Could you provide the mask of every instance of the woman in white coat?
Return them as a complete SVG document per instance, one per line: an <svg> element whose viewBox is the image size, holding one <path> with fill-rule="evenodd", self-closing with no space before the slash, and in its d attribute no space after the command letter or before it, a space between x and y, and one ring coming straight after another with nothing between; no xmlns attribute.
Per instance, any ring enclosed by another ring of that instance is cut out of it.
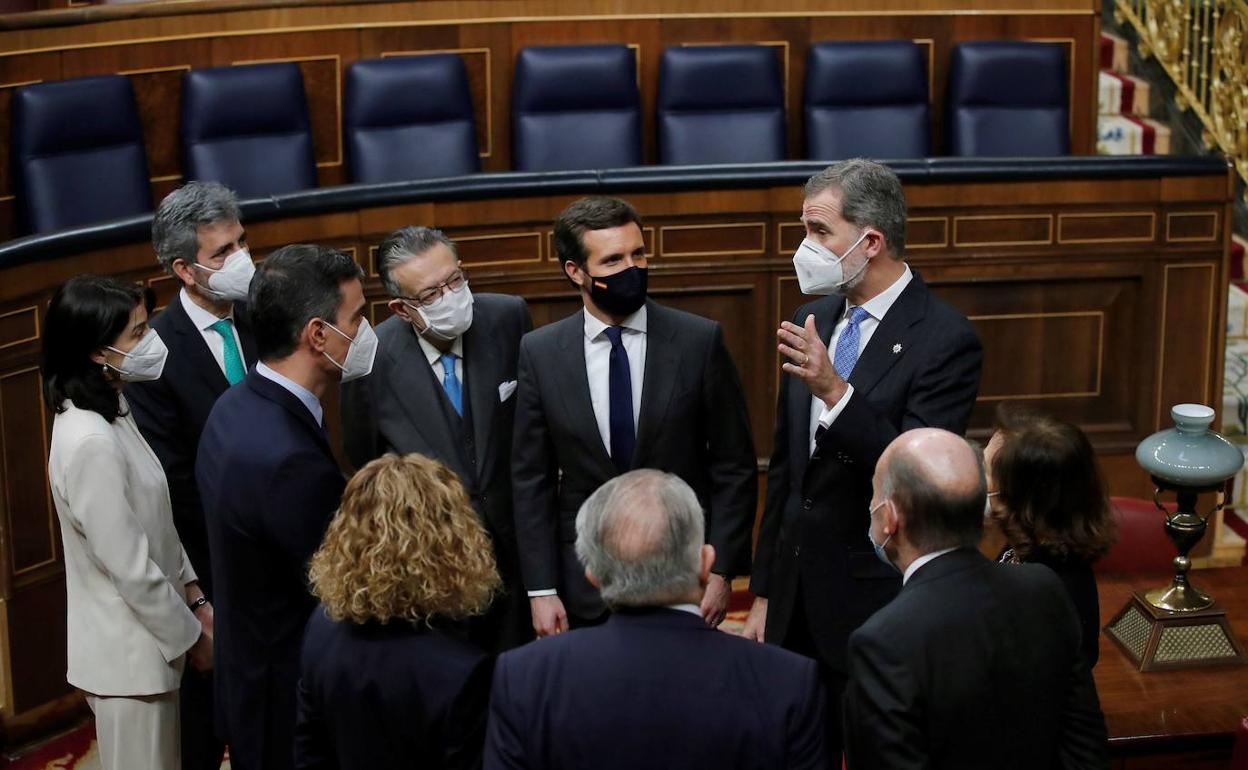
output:
<svg viewBox="0 0 1248 770"><path fill-rule="evenodd" d="M101 762L105 770L168 770L180 767L178 689L186 656L198 669L209 670L212 664L211 613L174 527L166 479L159 461L141 435L122 395L124 382L159 378L168 351L146 321L153 302L151 291L113 279L88 275L72 278L56 292L46 316L42 369L48 404L55 409L49 464L49 479L63 537L68 609L68 682L82 690L95 716Z"/></svg>

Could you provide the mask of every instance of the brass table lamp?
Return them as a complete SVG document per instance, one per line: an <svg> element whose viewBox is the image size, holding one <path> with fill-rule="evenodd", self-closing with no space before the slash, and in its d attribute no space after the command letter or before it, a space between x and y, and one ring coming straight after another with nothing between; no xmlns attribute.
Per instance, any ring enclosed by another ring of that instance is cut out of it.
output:
<svg viewBox="0 0 1248 770"><path fill-rule="evenodd" d="M1174 560L1175 574L1169 586L1143 592L1135 591L1127 604L1103 630L1142 671L1245 663L1245 655L1227 620L1225 612L1211 596L1189 583L1190 551L1203 537L1207 528L1207 518L1222 507L1226 481L1235 475L1244 464L1243 452L1210 428L1215 415L1212 408L1196 404L1180 404L1170 410L1177 427L1153 434L1139 444L1135 459L1149 473L1155 485L1154 501L1165 516L1165 530L1179 552ZM1203 517L1196 511L1198 494L1219 493L1217 506ZM1167 491L1175 493L1178 508L1171 514L1163 504L1160 496Z"/></svg>

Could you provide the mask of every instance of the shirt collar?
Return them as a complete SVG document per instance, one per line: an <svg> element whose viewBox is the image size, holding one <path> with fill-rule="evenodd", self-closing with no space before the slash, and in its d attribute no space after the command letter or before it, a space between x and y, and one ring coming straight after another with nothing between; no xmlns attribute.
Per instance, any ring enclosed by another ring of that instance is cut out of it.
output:
<svg viewBox="0 0 1248 770"><path fill-rule="evenodd" d="M667 609L676 610L693 614L701 618L702 616L700 608L696 605L691 603L681 603L677 604L667 605Z"/></svg>
<svg viewBox="0 0 1248 770"><path fill-rule="evenodd" d="M912 279L913 274L907 263L901 276L889 287L861 305L861 306L873 319L882 320L886 314Z"/></svg>
<svg viewBox="0 0 1248 770"><path fill-rule="evenodd" d="M956 547L952 547L925 554L915 559L907 568L903 576L903 585L907 582L917 570L929 562L939 557L958 549Z"/></svg>
<svg viewBox="0 0 1248 770"><path fill-rule="evenodd" d="M421 348L424 353L427 360L431 366L440 361L443 352L436 347L427 340L412 326L412 331L416 336ZM453 353L458 358L463 358L463 344L462 335L453 341L450 348L447 352Z"/></svg>
<svg viewBox="0 0 1248 770"><path fill-rule="evenodd" d="M587 340L592 341L598 338L604 331L609 326L584 308L584 333ZM645 334L647 330L647 307L644 303L639 309L629 316L620 324L624 328Z"/></svg>
<svg viewBox="0 0 1248 770"><path fill-rule="evenodd" d="M323 408L319 400L312 392L269 367L264 362L257 362L256 372L260 375L279 385L297 397L309 411L315 419L318 425L323 425Z"/></svg>
<svg viewBox="0 0 1248 770"><path fill-rule="evenodd" d="M179 298L186 313L196 328L202 331L207 330L221 319L214 314L198 305L190 296L187 290L184 286L179 293ZM230 310L224 318L232 319L233 314L233 307L231 302Z"/></svg>

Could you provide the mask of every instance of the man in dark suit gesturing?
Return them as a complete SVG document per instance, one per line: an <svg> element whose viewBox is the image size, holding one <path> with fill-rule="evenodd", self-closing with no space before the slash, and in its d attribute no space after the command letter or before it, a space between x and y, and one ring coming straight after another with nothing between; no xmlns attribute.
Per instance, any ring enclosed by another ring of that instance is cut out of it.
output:
<svg viewBox="0 0 1248 770"><path fill-rule="evenodd" d="M1107 736L1091 673L1080 649L1081 633L1078 618L1058 577L1042 564L1005 569L984 558L976 549L981 536L986 485L981 460L964 440L942 429L917 429L901 435L883 453L874 476L869 535L880 560L904 574L901 594L852 633L848 645L849 682L845 695L845 744L849 768L953 768L1108 768Z"/></svg>
<svg viewBox="0 0 1248 770"><path fill-rule="evenodd" d="M530 601L533 626L540 637L567 629L569 615L574 624L594 623L606 616L599 593L586 582L573 548L575 515L582 502L605 481L632 468L654 468L677 474L695 490L706 512L708 542L715 546L717 558L702 606L703 615L713 626L722 621L730 594L732 576L748 569L750 538L757 493L756 461L740 379L715 322L647 300L647 262L639 217L630 204L616 198L594 197L574 201L556 220L553 241L567 277L580 289L585 310L526 335L520 346L513 460L513 492L522 571Z"/></svg>
<svg viewBox="0 0 1248 770"><path fill-rule="evenodd" d="M387 452L416 453L440 460L458 474L492 540L503 587L487 614L469 623L471 639L488 652L509 649L532 638L528 601L521 581L512 512L510 459L515 408L516 364L521 337L533 327L525 301L515 296L472 293L452 241L439 231L424 227L406 227L389 236L378 251L378 269L395 315L378 326L379 352L373 374L342 387L342 416L345 449L357 468Z"/></svg>
<svg viewBox="0 0 1248 770"><path fill-rule="evenodd" d="M130 384L125 393L141 432L159 459L167 477L174 522L183 545L197 573L206 600L214 600L208 539L200 495L195 480L195 459L204 425L217 398L245 375L247 366L256 361L256 349L244 302L254 270L234 193L216 182L191 182L167 195L153 215L152 240L159 262L182 286L176 297L151 322L170 351L160 379ZM225 745L215 737L212 676L187 666L180 686L181 750L183 770L218 770ZM211 617L212 605L207 603L197 612Z"/></svg>
<svg viewBox="0 0 1248 770"><path fill-rule="evenodd" d="M500 656L494 675L484 762L486 770L584 768L632 770L636 768L827 768L822 729L824 699L815 662L780 649L758 645L711 628L701 619L699 605L716 554L712 545L704 545L704 517L698 500L691 487L675 475L639 469L610 480L587 499L576 520L576 549L588 577L614 612L605 624L540 640Z"/></svg>
<svg viewBox="0 0 1248 770"><path fill-rule="evenodd" d="M829 693L829 753L834 756L840 751L840 695L844 686L844 652L848 634L895 595L900 585L895 572L877 560L865 536L871 475L881 452L893 438L911 427L934 426L964 432L978 389L982 352L978 338L966 318L932 295L921 278L904 261L906 202L897 175L881 164L858 159L838 163L815 175L806 183L802 217L807 233L793 260L803 293L830 295L805 305L778 332L780 352L787 357L778 396L775 439L767 480L767 493L751 580L756 599L747 622L746 635L816 657L821 662Z"/></svg>
<svg viewBox="0 0 1248 770"><path fill-rule="evenodd" d="M292 768L293 734L300 645L305 624L316 603L307 588L307 565L339 503L345 482L333 455L324 425L323 398L341 382L369 374L377 340L366 319L360 268L350 257L331 248L292 244L271 254L253 279L248 301L260 359L239 387L229 389L214 405L201 440L195 468L209 534L216 594L215 663L218 724L229 746L232 765L243 770Z"/></svg>

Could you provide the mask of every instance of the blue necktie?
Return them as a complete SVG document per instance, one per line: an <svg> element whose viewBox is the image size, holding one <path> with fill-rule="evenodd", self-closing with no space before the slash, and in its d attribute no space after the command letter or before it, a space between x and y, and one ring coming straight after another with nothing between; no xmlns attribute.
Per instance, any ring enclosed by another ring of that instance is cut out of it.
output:
<svg viewBox="0 0 1248 770"><path fill-rule="evenodd" d="M630 469L635 445L635 430L633 415L631 372L627 353L622 343L622 327L614 326L604 329L611 343L609 374L609 423L611 456L619 472L624 473Z"/></svg>
<svg viewBox="0 0 1248 770"><path fill-rule="evenodd" d="M857 361L859 356L860 334L859 324L870 315L861 306L851 306L848 323L838 339L834 353L833 364L835 369L843 380L848 381Z"/></svg>
<svg viewBox="0 0 1248 770"><path fill-rule="evenodd" d="M457 413L462 417L463 412L462 405L462 392L460 383L455 372L456 354L448 352L441 355L441 362L444 372L443 385L447 395Z"/></svg>

